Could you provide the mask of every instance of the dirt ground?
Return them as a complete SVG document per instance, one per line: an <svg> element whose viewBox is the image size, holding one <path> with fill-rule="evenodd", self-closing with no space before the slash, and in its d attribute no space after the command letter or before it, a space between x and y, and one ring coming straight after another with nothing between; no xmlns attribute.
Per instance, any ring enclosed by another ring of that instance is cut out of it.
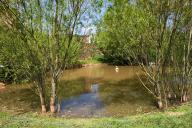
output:
<svg viewBox="0 0 192 128"><path fill-rule="evenodd" d="M0 90L4 90L5 88L5 84L1 82L0 83Z"/></svg>

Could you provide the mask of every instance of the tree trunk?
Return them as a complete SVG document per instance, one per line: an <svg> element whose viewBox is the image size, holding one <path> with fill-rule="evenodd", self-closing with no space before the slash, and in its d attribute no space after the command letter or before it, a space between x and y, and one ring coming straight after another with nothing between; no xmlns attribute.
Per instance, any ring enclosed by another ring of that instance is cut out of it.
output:
<svg viewBox="0 0 192 128"><path fill-rule="evenodd" d="M52 77L51 83L52 89L51 87L51 92L50 105L50 109L51 113L55 113L56 111L56 105L55 107L56 103L56 93L57 79L54 77Z"/></svg>
<svg viewBox="0 0 192 128"><path fill-rule="evenodd" d="M172 97L170 90L168 90L167 94L167 98L169 99L173 98Z"/></svg>
<svg viewBox="0 0 192 128"><path fill-rule="evenodd" d="M45 101L45 97L43 93L40 93L40 97L41 105L41 109L42 113L46 113L46 108Z"/></svg>
<svg viewBox="0 0 192 128"><path fill-rule="evenodd" d="M46 113L46 106L45 93L45 83L42 76L40 75L38 79L38 88L39 94L41 105L41 109L42 113Z"/></svg>
<svg viewBox="0 0 192 128"><path fill-rule="evenodd" d="M57 105L57 112L60 112L61 110L61 104L59 102Z"/></svg>
<svg viewBox="0 0 192 128"><path fill-rule="evenodd" d="M162 99L161 91L159 83L158 82L156 86L157 92L157 94L156 94L158 98L157 101L158 108L161 109L163 108L163 104Z"/></svg>
<svg viewBox="0 0 192 128"><path fill-rule="evenodd" d="M183 103L188 101L187 95L187 91L183 91L183 94L181 96L181 102L183 102Z"/></svg>
<svg viewBox="0 0 192 128"><path fill-rule="evenodd" d="M163 108L163 103L160 97L157 102L158 108L161 109Z"/></svg>

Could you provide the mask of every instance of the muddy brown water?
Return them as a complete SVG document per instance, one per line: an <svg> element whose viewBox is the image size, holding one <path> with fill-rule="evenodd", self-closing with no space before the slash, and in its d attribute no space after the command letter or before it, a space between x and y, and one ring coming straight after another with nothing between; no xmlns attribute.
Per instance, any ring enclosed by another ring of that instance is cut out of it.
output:
<svg viewBox="0 0 192 128"><path fill-rule="evenodd" d="M58 110L57 115L63 117L104 117L109 116L120 117L132 115L157 110L154 104L152 96L145 90L139 81L137 77L136 73L140 73L139 67L135 66L118 66L118 70L115 66L103 64L99 64L97 65L91 66L75 69L66 70L63 75L59 84L57 100L57 106ZM0 92L0 101L1 103L0 108L4 110L8 110L19 109L20 112L39 111L39 102L38 95L34 94L34 90L27 86L19 86L9 89L7 88L5 89L10 91Z"/></svg>
<svg viewBox="0 0 192 128"><path fill-rule="evenodd" d="M101 65L97 65L85 67L79 69L67 70L63 76L60 84L60 88L58 92L58 109L60 110L59 115L61 116L90 117L113 116L124 116L147 112L151 111L156 109L153 102L152 96L148 94L148 92L144 89L139 80L136 73L140 74L140 69L136 66L119 66L116 68L115 66L103 64L99 64Z"/></svg>

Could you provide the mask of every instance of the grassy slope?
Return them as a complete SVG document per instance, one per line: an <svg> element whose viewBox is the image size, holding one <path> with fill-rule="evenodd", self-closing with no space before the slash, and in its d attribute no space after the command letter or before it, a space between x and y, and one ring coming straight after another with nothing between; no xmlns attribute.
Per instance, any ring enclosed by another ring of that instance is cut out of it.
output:
<svg viewBox="0 0 192 128"><path fill-rule="evenodd" d="M121 118L81 118L83 119L77 118L69 119L63 118L59 118L40 116L36 114L26 113L28 114L17 115L13 115L1 112L0 113L0 127L5 128L20 128L24 127L29 128L165 128L163 127L170 128L191 128L192 126L192 104L187 104L174 109L171 109L165 112L161 112L145 114L140 115Z"/></svg>

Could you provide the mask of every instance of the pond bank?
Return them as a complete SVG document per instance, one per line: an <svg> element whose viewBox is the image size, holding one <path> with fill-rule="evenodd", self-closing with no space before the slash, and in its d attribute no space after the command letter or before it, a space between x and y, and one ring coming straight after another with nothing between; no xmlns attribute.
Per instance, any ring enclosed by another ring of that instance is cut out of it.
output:
<svg viewBox="0 0 192 128"><path fill-rule="evenodd" d="M62 127L69 128L117 128L142 128L146 127L149 128L153 127L158 128L167 127L172 128L170 127L179 128L187 128L192 127L192 121L191 123L192 115L192 110L191 103L190 103L183 105L176 108L172 108L164 112L157 112L138 115L121 118L112 118L114 117L108 118L69 118L71 119L63 118L59 118L49 117L41 115L39 115L36 113L29 113L17 115L13 115L9 113L6 113L0 112L0 127L3 128L8 128L17 127L24 128L22 127L35 128L58 128Z"/></svg>
<svg viewBox="0 0 192 128"><path fill-rule="evenodd" d="M78 69L66 70L64 75L60 78L60 86L58 86L58 105L61 107L57 114L62 117L67 117L72 118L76 117L80 118L97 117L126 117L128 116L157 111L159 111L156 107L153 101L153 97L145 90L138 79L135 73L140 71L138 66L118 66L119 70L116 73L116 67L112 65L99 64L101 65L90 66ZM39 112L40 107L39 98L37 90L35 86L23 84L17 85L7 85L5 91L0 91L0 110L6 112L24 113L33 112ZM49 82L47 82L46 94L48 94L50 90Z"/></svg>
<svg viewBox="0 0 192 128"><path fill-rule="evenodd" d="M81 60L79 61L75 64L74 64L66 68L69 69L76 69L84 67L92 66L104 64L108 64L106 63L104 63L100 61L94 60Z"/></svg>
<svg viewBox="0 0 192 128"><path fill-rule="evenodd" d="M0 91L4 90L5 88L5 84L1 82L0 83Z"/></svg>

